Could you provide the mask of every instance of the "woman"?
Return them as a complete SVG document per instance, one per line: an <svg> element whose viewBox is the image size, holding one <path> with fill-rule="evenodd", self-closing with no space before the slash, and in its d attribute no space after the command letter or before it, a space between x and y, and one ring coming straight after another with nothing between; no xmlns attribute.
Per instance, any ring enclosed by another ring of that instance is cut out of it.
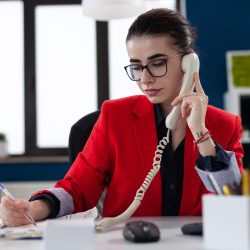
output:
<svg viewBox="0 0 250 250"><path fill-rule="evenodd" d="M144 95L106 101L102 107L101 114L85 147L73 164L63 180L56 183L55 187L38 193L31 198L31 202L20 200L14 203L7 197L3 197L0 209L3 221L6 225L15 226L28 223L21 211L26 210L37 220L87 210L95 206L105 186L108 188L104 203L103 216L117 216L127 209L133 200L136 192L151 169L156 148L162 137L166 136L167 130L165 120L173 107L180 104L182 117L170 134L170 141L163 151L160 172L156 174L137 210L132 214L136 216L187 215L201 215L201 199L202 195L212 190L206 176L206 171L212 171L220 184L221 176L230 182L239 181L243 151L240 141L241 133L241 123L240 118L224 111L208 105L208 99L203 90L197 72L193 75L196 92L188 91L179 96L184 73L181 66L182 58L186 55L194 51L194 31L187 21L177 12L166 9L154 9L143 14L136 19L129 29L126 42L130 65L125 67L128 75L138 86Z"/></svg>

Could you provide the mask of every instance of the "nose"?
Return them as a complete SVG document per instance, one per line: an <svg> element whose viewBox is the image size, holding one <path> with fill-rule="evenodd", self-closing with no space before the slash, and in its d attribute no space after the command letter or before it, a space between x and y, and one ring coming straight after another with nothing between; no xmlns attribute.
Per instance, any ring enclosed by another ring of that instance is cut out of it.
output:
<svg viewBox="0 0 250 250"><path fill-rule="evenodd" d="M148 84L153 82L154 78L149 72L147 68L144 68L142 72L142 74L140 82L143 84Z"/></svg>

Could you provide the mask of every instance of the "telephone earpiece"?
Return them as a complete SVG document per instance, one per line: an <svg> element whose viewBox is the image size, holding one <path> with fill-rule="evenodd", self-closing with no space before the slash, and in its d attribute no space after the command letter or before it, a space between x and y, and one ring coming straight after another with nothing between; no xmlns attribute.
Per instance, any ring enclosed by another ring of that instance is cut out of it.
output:
<svg viewBox="0 0 250 250"><path fill-rule="evenodd" d="M197 54L193 52L193 53L188 54L184 56L183 56L181 64L182 69L184 73L185 73L192 70L193 68L193 72L198 72L199 70L199 59Z"/></svg>
<svg viewBox="0 0 250 250"><path fill-rule="evenodd" d="M193 90L193 80L194 72L199 72L199 65L200 67L199 59L196 53L192 53L185 55L182 59L181 66L184 73L182 86L179 95L183 94L183 93L188 91ZM170 130L174 129L178 120L181 119L181 105L176 105L178 106L175 106L167 117L165 123L167 128L172 129Z"/></svg>

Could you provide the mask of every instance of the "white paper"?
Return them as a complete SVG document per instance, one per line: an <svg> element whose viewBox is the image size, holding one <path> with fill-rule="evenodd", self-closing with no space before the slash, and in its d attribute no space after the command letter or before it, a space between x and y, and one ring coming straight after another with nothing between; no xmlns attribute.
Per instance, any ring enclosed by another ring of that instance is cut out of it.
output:
<svg viewBox="0 0 250 250"><path fill-rule="evenodd" d="M0 220L0 238L16 239L29 238L38 238L43 236L44 226L44 222L46 221L42 221L37 223L37 227L35 227L31 224L23 226L17 227L2 227L3 225L1 219ZM51 220L65 220L80 219L87 220L91 219L96 220L98 217L98 212L96 208L96 207L93 208L84 212L81 212L60 217Z"/></svg>

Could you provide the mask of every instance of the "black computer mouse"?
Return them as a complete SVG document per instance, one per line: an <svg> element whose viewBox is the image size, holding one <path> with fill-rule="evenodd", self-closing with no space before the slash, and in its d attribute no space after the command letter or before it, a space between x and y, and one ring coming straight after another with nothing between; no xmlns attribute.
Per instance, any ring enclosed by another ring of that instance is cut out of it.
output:
<svg viewBox="0 0 250 250"><path fill-rule="evenodd" d="M154 242L159 240L160 238L160 232L157 226L154 224L150 222L142 221L132 221L134 222L129 222L125 224L123 231L123 235L126 240L134 242Z"/></svg>

